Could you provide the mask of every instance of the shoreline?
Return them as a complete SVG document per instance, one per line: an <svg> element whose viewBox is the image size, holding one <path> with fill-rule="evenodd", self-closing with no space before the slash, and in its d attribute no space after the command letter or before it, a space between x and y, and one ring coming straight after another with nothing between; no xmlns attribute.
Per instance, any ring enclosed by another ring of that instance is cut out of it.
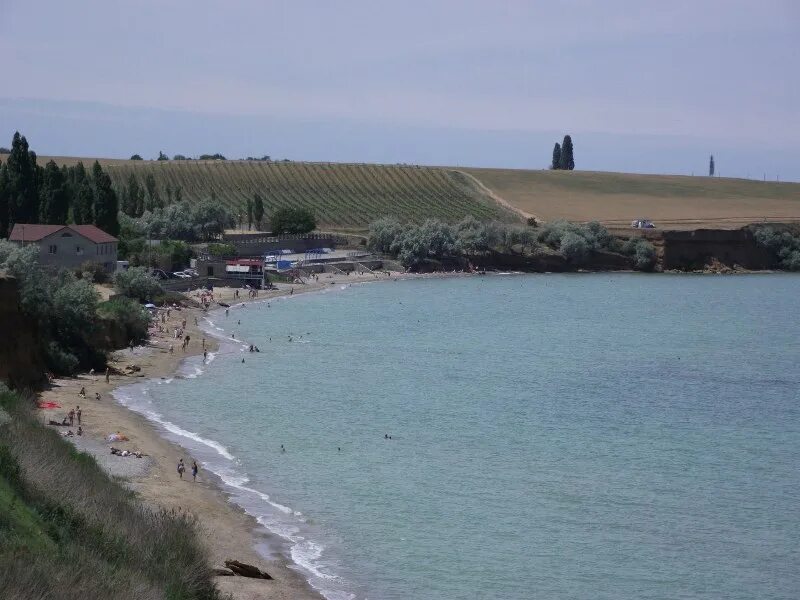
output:
<svg viewBox="0 0 800 600"><path fill-rule="evenodd" d="M208 550L211 568L222 568L227 558L258 565L275 579L270 581L233 576L218 576L213 579L220 590L238 600L279 599L319 600L325 597L311 585L305 569L294 561L288 551L289 542L260 523L237 504L219 476L201 466L197 482L193 482L188 468L194 458L190 449L170 438L173 433L161 422L124 404L119 398L130 385L166 383L176 377L193 377L180 374L188 359L202 355L201 338L205 338L210 355L219 352L225 337L204 329L202 320L226 307L214 306L208 312L199 307L173 310L166 324L168 330L186 318L186 332L192 339L185 353L168 333L161 334L152 331L146 345L113 352L108 363L119 370L128 365L137 365L141 370L128 375L112 374L107 384L103 374L82 374L73 378L57 379L37 396L40 402L56 402L61 409L37 409L44 424L50 419L60 420L72 407L81 406L83 436L69 438L78 449L92 454L107 473L121 480L148 507L186 511L198 518L202 542ZM332 275L308 284L279 284L279 290L262 291L258 298L233 298L232 288L215 289L215 300L236 305L323 291L333 286L378 281L437 278L469 274L422 274L394 273L390 276L369 274L361 276ZM146 453L146 458L112 456L109 449L111 445L121 449ZM183 458L188 470L181 480L175 468L179 457ZM127 437L127 441L109 442L106 437L116 431ZM52 427L61 432L77 429L77 420L73 428ZM86 387L86 398L79 396L80 387ZM167 351L171 344L179 347L171 354ZM95 393L100 393L101 399L95 401ZM240 338L229 342L244 343Z"/></svg>

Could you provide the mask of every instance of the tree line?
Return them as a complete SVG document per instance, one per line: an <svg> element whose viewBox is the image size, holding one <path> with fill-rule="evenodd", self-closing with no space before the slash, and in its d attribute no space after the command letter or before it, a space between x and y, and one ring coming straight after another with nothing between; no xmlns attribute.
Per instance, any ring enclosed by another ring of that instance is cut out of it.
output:
<svg viewBox="0 0 800 600"><path fill-rule="evenodd" d="M570 135L565 135L562 144L556 142L553 151L551 164L550 168L553 170L573 170L575 166L572 140Z"/></svg>
<svg viewBox="0 0 800 600"><path fill-rule="evenodd" d="M110 179L97 160L88 171L81 161L73 167L59 166L51 160L43 167L37 164L37 154L30 149L25 137L16 132L13 137L12 146L5 162L0 165L0 237L6 237L16 223L51 224L94 224L112 235L119 233L118 212L118 199Z"/></svg>

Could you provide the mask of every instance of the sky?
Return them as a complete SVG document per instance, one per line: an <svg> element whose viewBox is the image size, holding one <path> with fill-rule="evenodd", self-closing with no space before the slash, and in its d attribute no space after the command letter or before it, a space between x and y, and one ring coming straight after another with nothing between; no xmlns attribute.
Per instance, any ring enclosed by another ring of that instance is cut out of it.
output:
<svg viewBox="0 0 800 600"><path fill-rule="evenodd" d="M185 1L81 1L76 3L0 1L0 145L8 145L15 129L21 131L39 154L123 157L223 152L227 157L264 156L308 160L547 168L554 143L568 133L573 137L577 169L693 174L707 173L708 155L714 153L720 175L800 181L800 3L796 0L545 1L397 0Z"/></svg>

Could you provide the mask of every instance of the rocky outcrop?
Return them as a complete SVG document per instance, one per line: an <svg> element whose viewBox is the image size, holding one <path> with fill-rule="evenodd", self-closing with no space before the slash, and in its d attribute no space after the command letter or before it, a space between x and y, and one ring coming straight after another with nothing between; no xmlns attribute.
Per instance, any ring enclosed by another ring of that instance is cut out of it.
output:
<svg viewBox="0 0 800 600"><path fill-rule="evenodd" d="M37 336L35 325L27 320L21 310L18 286L15 278L0 271L0 379L13 388L37 387L46 382L45 363Z"/></svg>

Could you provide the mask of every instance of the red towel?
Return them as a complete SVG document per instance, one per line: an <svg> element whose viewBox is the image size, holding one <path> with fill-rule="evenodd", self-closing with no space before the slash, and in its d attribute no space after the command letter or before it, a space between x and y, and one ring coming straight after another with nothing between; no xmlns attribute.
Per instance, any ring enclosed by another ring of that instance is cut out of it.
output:
<svg viewBox="0 0 800 600"><path fill-rule="evenodd" d="M55 402L39 402L37 406L41 409L57 409L62 408L60 407L62 406Z"/></svg>

